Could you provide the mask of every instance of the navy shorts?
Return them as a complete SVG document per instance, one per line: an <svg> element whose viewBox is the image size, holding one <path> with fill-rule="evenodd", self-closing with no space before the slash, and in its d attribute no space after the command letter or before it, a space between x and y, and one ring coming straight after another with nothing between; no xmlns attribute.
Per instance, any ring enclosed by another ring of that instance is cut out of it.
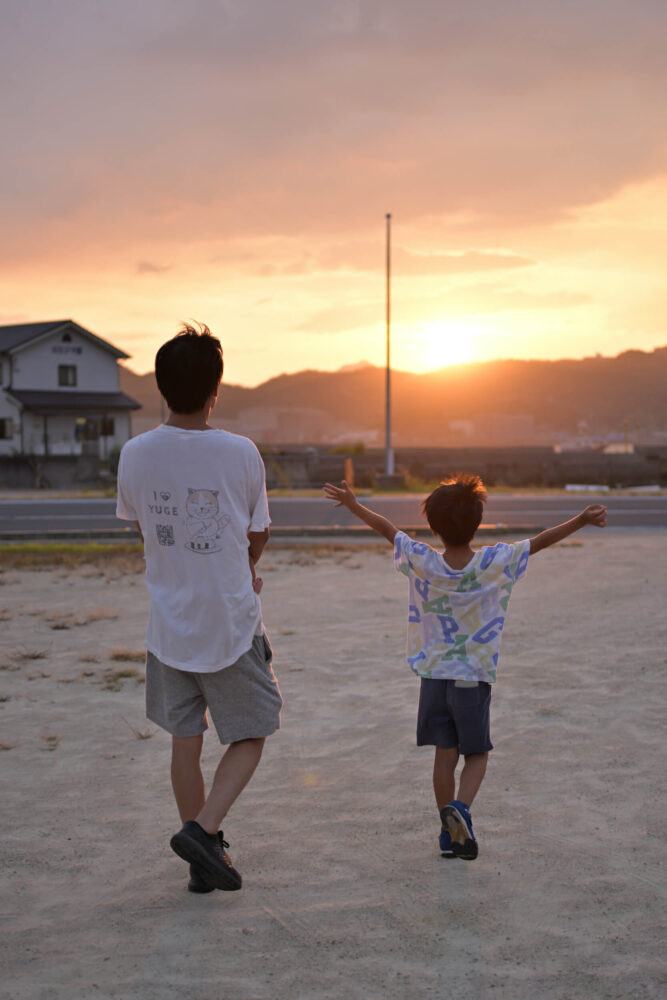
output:
<svg viewBox="0 0 667 1000"><path fill-rule="evenodd" d="M445 749L457 748L462 755L486 752L494 748L490 738L490 713L491 685L485 682L444 679L421 678L417 728L417 746L432 745Z"/></svg>

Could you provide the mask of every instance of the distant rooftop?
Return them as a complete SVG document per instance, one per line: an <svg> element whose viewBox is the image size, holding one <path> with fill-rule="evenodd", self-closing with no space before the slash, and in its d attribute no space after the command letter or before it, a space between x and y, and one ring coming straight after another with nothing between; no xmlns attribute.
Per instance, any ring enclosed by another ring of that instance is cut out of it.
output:
<svg viewBox="0 0 667 1000"><path fill-rule="evenodd" d="M131 356L70 319L60 319L62 320L43 322L0 326L0 352L11 352L52 333L69 328L90 339L119 358L127 359Z"/></svg>
<svg viewBox="0 0 667 1000"><path fill-rule="evenodd" d="M95 409L104 410L114 410L141 409L141 404L124 393L120 392L84 392L64 390L54 391L6 389L7 394L21 403L25 409L36 410L43 412L52 412Z"/></svg>

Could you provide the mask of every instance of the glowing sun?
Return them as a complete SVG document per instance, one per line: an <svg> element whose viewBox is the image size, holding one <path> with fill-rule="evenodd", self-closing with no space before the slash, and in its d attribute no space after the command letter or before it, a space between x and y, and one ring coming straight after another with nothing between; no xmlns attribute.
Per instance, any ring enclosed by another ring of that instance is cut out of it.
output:
<svg viewBox="0 0 667 1000"><path fill-rule="evenodd" d="M470 325L460 322L439 321L420 325L413 331L411 337L416 360L425 371L452 365L467 363L477 360L475 348L475 331Z"/></svg>

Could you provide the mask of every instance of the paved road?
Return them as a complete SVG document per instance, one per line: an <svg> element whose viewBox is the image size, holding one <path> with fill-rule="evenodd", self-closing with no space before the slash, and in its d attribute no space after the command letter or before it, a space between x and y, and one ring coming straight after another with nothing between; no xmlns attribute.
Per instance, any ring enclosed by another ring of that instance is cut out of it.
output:
<svg viewBox="0 0 667 1000"><path fill-rule="evenodd" d="M667 527L667 497L627 496L620 497L583 495L549 496L518 496L494 494L486 506L484 523L520 528L541 528L563 521L577 513L585 504L599 501L608 504L610 527ZM13 534L45 536L51 533L84 532L114 533L128 528L128 524L115 518L115 500L110 499L70 499L10 500L0 501L0 536L7 538ZM272 524L277 534L280 530L297 532L306 529L343 529L359 525L348 511L320 498L281 498L270 499ZM408 529L425 526L419 508L420 497L414 496L374 497L363 501L402 527Z"/></svg>

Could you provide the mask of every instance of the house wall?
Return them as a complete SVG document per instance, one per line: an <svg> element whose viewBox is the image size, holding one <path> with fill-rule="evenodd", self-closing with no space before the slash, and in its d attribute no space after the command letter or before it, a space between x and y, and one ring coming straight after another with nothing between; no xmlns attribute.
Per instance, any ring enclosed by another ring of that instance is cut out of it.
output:
<svg viewBox="0 0 667 1000"><path fill-rule="evenodd" d="M112 412L107 415L114 419L114 436L99 437L97 443L89 442L86 448L82 439L76 440L76 417L72 415L51 415L47 417L48 449L49 454L62 456L79 455L93 451L101 459L107 459L115 449L119 449L131 437L130 415L125 412ZM24 450L26 454L44 455L44 421L42 416L29 413L24 413ZM16 436L13 450L20 451L20 437ZM0 448L0 454L12 454L12 449ZM8 443L0 441L0 445Z"/></svg>
<svg viewBox="0 0 667 1000"><path fill-rule="evenodd" d="M8 407L0 405L0 419L4 420L8 418L12 421L12 436L5 438L0 438L0 455L10 455L21 451L20 425L20 410L15 407ZM0 392L0 404L5 393Z"/></svg>
<svg viewBox="0 0 667 1000"><path fill-rule="evenodd" d="M39 456L44 454L44 423L42 415L23 412L23 434L21 434L21 407L3 391L10 386L18 390L57 391L65 398L69 392L119 392L119 372L117 360L113 354L70 327L13 353L0 355L0 419L12 418L14 437L0 440L0 456L9 456L22 452ZM48 416L48 452L55 456L77 456L94 450L100 459L106 459L131 437L131 417L129 412L103 412L86 414L100 420L104 415L114 419L114 432L112 436L100 437L96 443L77 440L76 425L77 413ZM59 365L75 365L77 370L77 385L69 387L59 386ZM65 334L71 339L63 340Z"/></svg>
<svg viewBox="0 0 667 1000"><path fill-rule="evenodd" d="M10 363L9 358L5 355L0 354L0 418L17 416L18 410L16 406L4 393L3 388L9 385L9 371Z"/></svg>
<svg viewBox="0 0 667 1000"><path fill-rule="evenodd" d="M103 449L104 446L101 443L100 458L108 458L110 453L115 449L119 450L126 441L132 436L131 417L131 413L127 412L111 414L115 422L115 435L106 439L106 453Z"/></svg>
<svg viewBox="0 0 667 1000"><path fill-rule="evenodd" d="M43 417L29 412L24 412L23 417L23 451L28 454L43 454L44 450L43 443Z"/></svg>
<svg viewBox="0 0 667 1000"><path fill-rule="evenodd" d="M0 455L12 455L20 450L20 407L5 394L3 387L9 384L10 361L8 355L0 354L0 419L3 420L8 418L12 420L13 428L13 438L0 438Z"/></svg>
<svg viewBox="0 0 667 1000"><path fill-rule="evenodd" d="M71 338L70 342L62 341L63 333L58 333L15 352L13 356L11 383L14 389L57 391L68 392L67 388L59 386L58 375L59 365L74 365L77 369L77 385L70 387L71 391L96 391L119 392L119 376L117 360L111 353L70 328L67 333ZM9 379L5 376L5 385L9 385Z"/></svg>

